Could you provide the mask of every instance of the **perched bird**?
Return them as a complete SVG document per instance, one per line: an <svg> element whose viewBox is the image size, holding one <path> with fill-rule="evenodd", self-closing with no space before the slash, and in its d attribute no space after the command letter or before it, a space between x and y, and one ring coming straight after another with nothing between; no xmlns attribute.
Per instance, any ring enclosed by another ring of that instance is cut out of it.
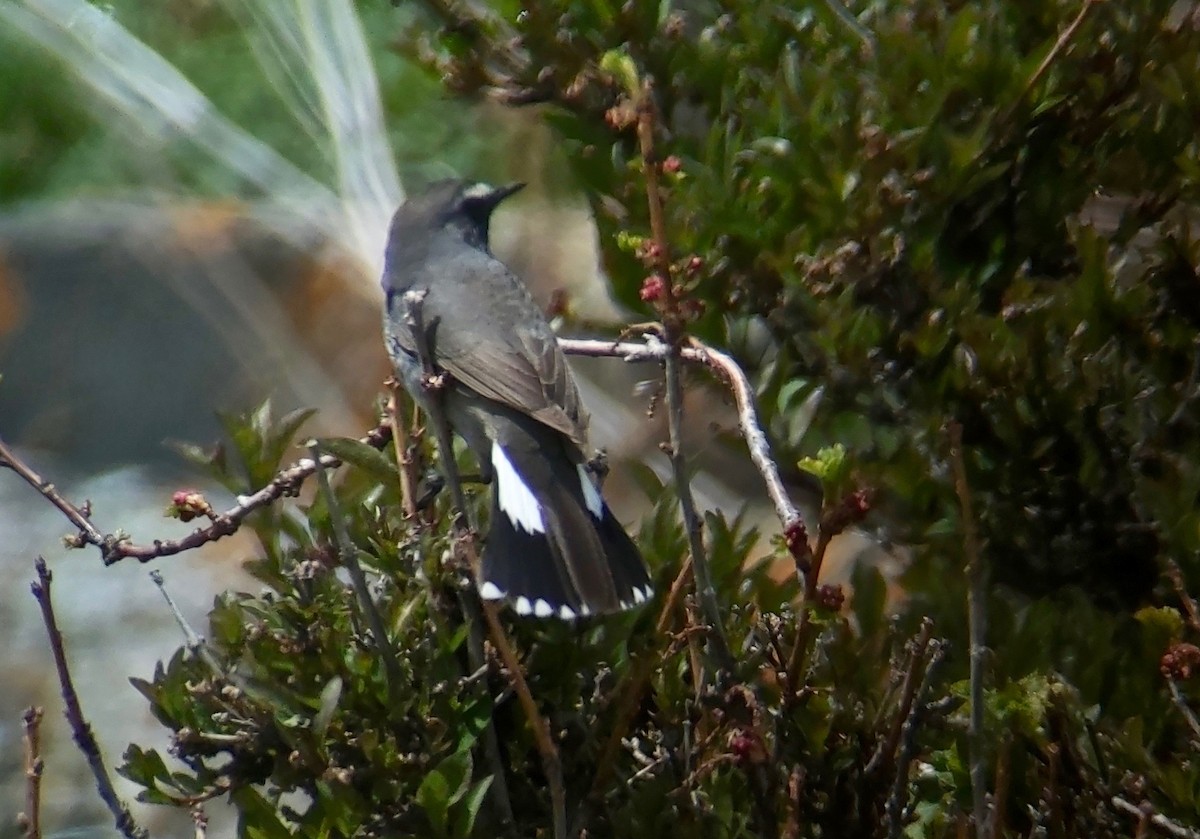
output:
<svg viewBox="0 0 1200 839"><path fill-rule="evenodd" d="M433 363L449 377L439 395L448 422L477 457L485 480L493 484L490 522L477 583L481 598L508 601L519 614L566 619L627 609L646 601L652 594L648 574L638 549L607 507L585 463L588 417L581 403L576 384L551 327L522 282L489 252L489 221L496 206L524 185L498 186L444 180L399 207L391 223L382 282L386 298L384 330L388 353L406 389L421 404L431 397L422 383L424 371L411 328L406 324L406 291L425 291L421 314Z"/></svg>

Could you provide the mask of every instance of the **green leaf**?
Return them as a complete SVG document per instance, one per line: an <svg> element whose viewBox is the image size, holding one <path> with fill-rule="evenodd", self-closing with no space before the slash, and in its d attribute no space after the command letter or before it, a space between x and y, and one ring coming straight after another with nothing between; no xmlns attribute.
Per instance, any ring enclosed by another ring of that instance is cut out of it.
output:
<svg viewBox="0 0 1200 839"><path fill-rule="evenodd" d="M398 480L396 461L382 452L356 439L340 437L338 438L321 438L317 440L318 447L324 453L331 454L344 462L362 470L386 485L395 485Z"/></svg>

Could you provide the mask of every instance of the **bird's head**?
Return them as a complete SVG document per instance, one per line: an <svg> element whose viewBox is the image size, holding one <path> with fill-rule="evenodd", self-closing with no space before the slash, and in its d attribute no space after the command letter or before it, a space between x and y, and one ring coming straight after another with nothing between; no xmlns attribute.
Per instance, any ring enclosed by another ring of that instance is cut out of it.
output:
<svg viewBox="0 0 1200 839"><path fill-rule="evenodd" d="M524 187L523 182L498 187L487 183L455 180L444 180L434 184L422 193L412 197L398 209L393 219L390 239L403 245L445 231L458 235L469 245L483 249L488 247L489 225L492 213L501 202Z"/></svg>

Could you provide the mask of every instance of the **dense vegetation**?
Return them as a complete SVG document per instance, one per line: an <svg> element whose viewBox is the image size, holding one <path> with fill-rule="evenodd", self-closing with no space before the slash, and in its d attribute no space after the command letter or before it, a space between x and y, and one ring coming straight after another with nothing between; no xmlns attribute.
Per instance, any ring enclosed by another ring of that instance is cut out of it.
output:
<svg viewBox="0 0 1200 839"><path fill-rule="evenodd" d="M1128 836L1139 828L1113 797L1150 806L1182 825L1200 821L1200 736L1187 712L1200 625L1164 572L1175 561L1192 582L1200 575L1200 256L1195 226L1200 157L1200 11L1192 2L854 3L849 21L830 3L573 3L406 6L405 53L456 93L536 109L562 139L565 159L595 210L606 267L618 295L635 310L661 299L651 275L661 256L651 232L637 116L652 104L677 309L686 331L733 352L751 373L781 470L819 472L827 501L813 538L847 525L847 506L872 491L866 526L912 549L898 616L886 614L881 575L862 567L851 592L779 582L743 564L755 537L736 520L711 515L703 526L734 667L721 671L705 655L706 630L691 600L665 601L688 553L673 492L642 476L656 505L643 516L640 541L660 585L656 608L579 627L510 622L532 691L558 742L570 813L593 836L964 836L972 810L972 760L989 786L994 836ZM472 673L460 597L448 498L420 521L404 519L392 459L342 441L347 467L335 490L356 555L368 568L404 681L390 684L342 575L326 496L294 518L274 510L252 521L263 551L253 570L269 590L220 599L205 650L185 649L140 687L174 738L187 772L168 769L159 755L132 746L123 771L146 786L149 800L188 803L228 792L241 808L246 836L550 836L550 803L534 741L499 662ZM239 493L273 474L295 426L261 413L228 424L232 445L212 470ZM968 747L967 558L977 548L989 576L984 749ZM960 424L965 482L955 483L949 427ZM504 777L490 773L484 740L493 719ZM774 540L777 556L811 561L793 535ZM515 821L504 826L496 792L502 782ZM970 539L960 502L971 498L978 538ZM821 391L811 428L795 417Z"/></svg>

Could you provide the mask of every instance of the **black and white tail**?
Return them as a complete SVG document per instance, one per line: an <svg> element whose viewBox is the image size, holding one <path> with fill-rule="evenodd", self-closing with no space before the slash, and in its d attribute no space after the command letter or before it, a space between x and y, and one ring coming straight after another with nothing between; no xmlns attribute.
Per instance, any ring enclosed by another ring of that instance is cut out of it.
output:
<svg viewBox="0 0 1200 839"><path fill-rule="evenodd" d="M491 523L483 556L479 592L483 599L508 601L518 614L567 620L633 608L650 599L653 591L645 565L636 546L608 508L583 464L572 463L565 451L552 458L543 448L530 457L520 445L509 447L493 441L490 458L494 477Z"/></svg>

